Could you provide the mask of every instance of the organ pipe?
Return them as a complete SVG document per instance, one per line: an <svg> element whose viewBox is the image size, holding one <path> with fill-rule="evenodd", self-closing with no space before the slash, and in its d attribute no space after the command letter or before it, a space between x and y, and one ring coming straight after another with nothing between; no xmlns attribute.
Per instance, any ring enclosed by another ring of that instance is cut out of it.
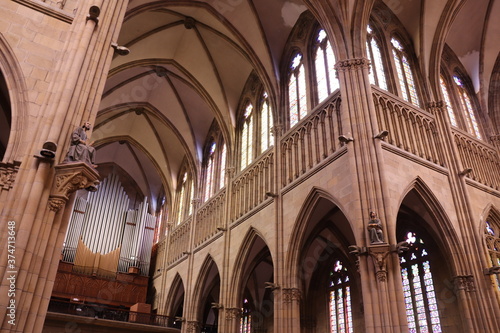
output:
<svg viewBox="0 0 500 333"><path fill-rule="evenodd" d="M78 197L75 201L72 214L70 220L69 226L65 237L63 249L63 261L70 262L74 262L76 253L76 251L84 223L84 217L88 207L87 199L80 197Z"/></svg>
<svg viewBox="0 0 500 333"><path fill-rule="evenodd" d="M123 240L122 251L120 257L119 270L126 273L130 267L136 267L140 269L141 275L148 275L152 245L153 241L156 218L152 215L148 214L148 206L147 199L146 197L137 210L129 210L126 215L126 223Z"/></svg>
<svg viewBox="0 0 500 333"><path fill-rule="evenodd" d="M148 203L146 197L136 210L128 210L130 200L120 183L118 175L112 173L100 184L98 192L89 193L87 200L83 198L76 198L74 207L65 241L63 253L63 260L77 264L78 263L80 272L93 272L107 270L114 266L116 271L123 272L128 272L130 267L138 267L141 275L148 275L156 221L156 217L148 213ZM118 261L118 265L114 264L114 257Z"/></svg>

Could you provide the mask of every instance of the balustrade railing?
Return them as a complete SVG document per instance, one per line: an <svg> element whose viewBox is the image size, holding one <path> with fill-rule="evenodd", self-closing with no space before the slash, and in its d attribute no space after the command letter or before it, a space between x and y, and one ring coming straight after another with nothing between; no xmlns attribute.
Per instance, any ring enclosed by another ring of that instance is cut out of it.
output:
<svg viewBox="0 0 500 333"><path fill-rule="evenodd" d="M178 226L173 229L170 235L170 240L167 261L167 265L171 264L177 260L182 257L183 253L189 249L189 245L190 233L192 221L192 217L190 217L184 222Z"/></svg>
<svg viewBox="0 0 500 333"><path fill-rule="evenodd" d="M164 327L173 327L174 318L167 316L149 313L145 313L130 311L126 308L122 307L114 307L102 304L82 302L73 302L62 300L51 299L49 303L48 312L60 313L85 317L89 317L93 319L102 319L125 322Z"/></svg>
<svg viewBox="0 0 500 333"><path fill-rule="evenodd" d="M389 133L386 140L388 143L431 162L442 166L443 162L442 153L437 135L436 125L434 116L408 103L398 100L379 89L373 86L373 95L379 129L388 131Z"/></svg>
<svg viewBox="0 0 500 333"><path fill-rule="evenodd" d="M471 169L471 171L466 174L469 178L497 190L500 188L500 157L494 147L490 146L483 142L471 137L468 135L455 130L453 131L455 142L459 152L463 167L466 169Z"/></svg>
<svg viewBox="0 0 500 333"><path fill-rule="evenodd" d="M233 202L232 200L231 221L233 221L263 202L266 198L266 193L274 191L275 178L274 177L274 147L262 155L259 159L255 161L233 180L232 190Z"/></svg>
<svg viewBox="0 0 500 333"><path fill-rule="evenodd" d="M226 189L224 188L215 196L211 198L198 209L196 216L194 246L196 247L208 239L216 233L217 233L217 227L222 226L223 221L226 196Z"/></svg>
<svg viewBox="0 0 500 333"><path fill-rule="evenodd" d="M330 101L314 111L310 114L281 139L282 169L282 185L285 186L299 177L334 153L340 146L338 138L342 133L342 127L340 115L340 94L335 94Z"/></svg>

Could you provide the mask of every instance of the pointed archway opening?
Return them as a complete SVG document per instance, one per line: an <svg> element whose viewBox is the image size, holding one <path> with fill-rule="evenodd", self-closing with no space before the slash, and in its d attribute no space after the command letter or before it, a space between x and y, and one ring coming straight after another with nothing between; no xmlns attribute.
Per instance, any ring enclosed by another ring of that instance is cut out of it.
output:
<svg viewBox="0 0 500 333"><path fill-rule="evenodd" d="M220 310L223 306L220 302L220 278L219 271L217 266L211 257L209 256L202 267L198 281L196 285L199 286L196 292L198 293L195 297L195 306L197 306L197 317L200 322L201 332L208 333L215 333L218 331Z"/></svg>
<svg viewBox="0 0 500 333"><path fill-rule="evenodd" d="M169 327L181 329L182 327L182 323L185 321L183 317L184 311L185 288L181 278L178 274L172 282L170 292L167 301L167 314L170 318Z"/></svg>
<svg viewBox="0 0 500 333"><path fill-rule="evenodd" d="M4 160L3 159L8 145L11 128L12 115L11 114L11 105L9 95L9 93L5 79L2 73L0 71L0 161Z"/></svg>
<svg viewBox="0 0 500 333"><path fill-rule="evenodd" d="M241 318L239 328L240 333L261 332L268 332L273 331L274 317L274 301L273 297L274 273L274 266L270 250L262 238L254 234L253 240L247 252L247 257L243 265L241 287L239 303L241 310Z"/></svg>
<svg viewBox="0 0 500 333"><path fill-rule="evenodd" d="M453 242L451 229L446 225L438 206L430 196L423 197L417 190L411 190L403 200L397 216L396 236L398 242L405 241L409 244L409 250L400 255L400 265L406 311L409 329L418 332L459 332L463 330L460 303L457 287L468 284L468 276L455 276L453 264L449 259L449 244Z"/></svg>
<svg viewBox="0 0 500 333"><path fill-rule="evenodd" d="M326 198L321 198L310 212L302 246L299 250L299 281L302 292L301 315L301 327L305 328L305 332L315 332L322 327L328 327L328 331L335 332L341 331L348 332L362 330L364 326L363 308L360 277L357 270L355 257L349 255L348 246L356 243L353 232L347 219L340 209L332 202Z"/></svg>

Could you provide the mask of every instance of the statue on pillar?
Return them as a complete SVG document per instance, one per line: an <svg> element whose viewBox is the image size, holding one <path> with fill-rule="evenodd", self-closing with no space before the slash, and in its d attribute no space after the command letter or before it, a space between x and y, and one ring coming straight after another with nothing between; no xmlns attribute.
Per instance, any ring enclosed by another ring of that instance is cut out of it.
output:
<svg viewBox="0 0 500 333"><path fill-rule="evenodd" d="M369 233L370 241L371 244L380 244L385 243L384 238L381 221L377 218L377 214L373 211L371 211L370 214L370 218L367 229L368 229Z"/></svg>
<svg viewBox="0 0 500 333"><path fill-rule="evenodd" d="M84 162L95 168L98 166L95 163L95 148L92 146L93 142L87 143L88 140L86 132L91 129L91 123L87 121L80 127L76 128L73 132L71 136L71 140L69 149L66 157L63 163L80 162Z"/></svg>

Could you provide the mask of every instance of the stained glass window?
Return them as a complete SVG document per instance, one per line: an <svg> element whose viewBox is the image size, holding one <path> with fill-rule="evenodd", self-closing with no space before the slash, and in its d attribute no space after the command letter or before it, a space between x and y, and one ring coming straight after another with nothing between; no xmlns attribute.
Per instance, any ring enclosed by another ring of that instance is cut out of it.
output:
<svg viewBox="0 0 500 333"><path fill-rule="evenodd" d="M329 299L330 325L330 333L349 333L353 332L352 312L351 301L351 291L350 280L347 269L339 259L334 264L332 271L330 272Z"/></svg>
<svg viewBox="0 0 500 333"><path fill-rule="evenodd" d="M332 92L339 88L339 84L338 80L335 76L335 57L332 48L325 31L322 28L318 33L315 41L316 43L316 49L314 54L316 75L316 80L318 95L318 101L320 102L327 98Z"/></svg>
<svg viewBox="0 0 500 333"><path fill-rule="evenodd" d="M461 79L457 76L454 76L453 78L455 82L458 89L460 101L465 118L468 131L479 139L482 139L481 134L479 130L479 126L475 116L471 101L469 95L466 90Z"/></svg>
<svg viewBox="0 0 500 333"><path fill-rule="evenodd" d="M186 198L187 186L187 180L188 176L186 171L183 176L181 181L181 185L179 193L179 199L177 224L181 223L184 216L184 211Z"/></svg>
<svg viewBox="0 0 500 333"><path fill-rule="evenodd" d="M492 221L486 221L485 225L484 234L485 239L490 260L490 266L500 266L500 226ZM500 279L499 275L494 275L494 279L498 289L500 292Z"/></svg>
<svg viewBox="0 0 500 333"><path fill-rule="evenodd" d="M254 142L253 135L253 105L249 103L245 109L241 138L241 169L243 169L252 161L253 157L253 140Z"/></svg>
<svg viewBox="0 0 500 333"><path fill-rule="evenodd" d="M240 321L240 333L251 333L252 322L251 321L251 312L250 307L249 300L245 298L243 302L242 313Z"/></svg>
<svg viewBox="0 0 500 333"><path fill-rule="evenodd" d="M393 46L393 54L399 81L400 86L403 99L415 105L420 106L420 104L417 93L415 83L410 65L408 59L400 42L396 39L392 38L391 42Z"/></svg>
<svg viewBox="0 0 500 333"><path fill-rule="evenodd" d="M400 256L400 260L403 289L408 324L410 333L440 333L442 332L431 270L428 254L425 248L423 240L417 236L414 232L408 232L405 240L409 245L409 250Z"/></svg>
<svg viewBox="0 0 500 333"><path fill-rule="evenodd" d="M288 86L289 102L289 106L290 128L296 124L303 118L307 115L306 86L306 81L304 67L302 63L302 56L299 52L293 59L290 68L290 74Z"/></svg>
<svg viewBox="0 0 500 333"><path fill-rule="evenodd" d="M370 72L370 83L376 85L385 90L388 90L385 76L385 72L382 59L380 48L372 28L368 24L367 30L368 34L366 48L367 46L367 54L369 58L371 63Z"/></svg>
<svg viewBox="0 0 500 333"><path fill-rule="evenodd" d="M271 132L271 129L273 125L273 117L271 108L269 103L268 94L264 91L262 98L262 103L260 117L260 132L261 130L260 137L261 140L260 145L260 152L264 151L274 144L274 138Z"/></svg>
<svg viewBox="0 0 500 333"><path fill-rule="evenodd" d="M440 84L441 88L444 98L449 116L451 124L454 126L458 126L457 123L453 107L451 103L448 91L448 88L442 76L440 76Z"/></svg>
<svg viewBox="0 0 500 333"><path fill-rule="evenodd" d="M213 141L210 146L207 159L205 172L204 197L204 201L208 200L214 191L215 181L216 180L215 175L215 157L216 157L215 153L217 145Z"/></svg>
<svg viewBox="0 0 500 333"><path fill-rule="evenodd" d="M225 186L225 182L226 164L226 157L227 151L226 144L223 144L221 153L220 164L219 185L219 189Z"/></svg>

